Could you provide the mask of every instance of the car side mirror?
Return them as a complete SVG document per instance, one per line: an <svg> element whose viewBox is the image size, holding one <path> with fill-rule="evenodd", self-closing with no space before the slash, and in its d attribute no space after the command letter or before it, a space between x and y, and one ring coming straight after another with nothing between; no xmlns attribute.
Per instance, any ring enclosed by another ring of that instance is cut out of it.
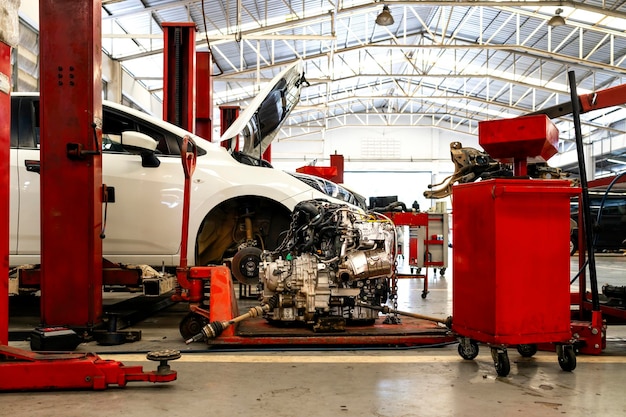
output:
<svg viewBox="0 0 626 417"><path fill-rule="evenodd" d="M160 162L155 153L158 143L151 137L143 133L135 131L123 131L121 137L120 144L127 150L132 153L141 155L143 167L152 167L154 168L160 166ZM112 138L110 139L114 140L116 139Z"/></svg>

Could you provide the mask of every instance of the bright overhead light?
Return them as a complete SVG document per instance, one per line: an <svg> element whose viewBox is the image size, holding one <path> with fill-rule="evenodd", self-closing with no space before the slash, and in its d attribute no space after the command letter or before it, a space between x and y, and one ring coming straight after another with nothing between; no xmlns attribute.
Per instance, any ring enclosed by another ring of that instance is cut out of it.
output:
<svg viewBox="0 0 626 417"><path fill-rule="evenodd" d="M387 5L384 5L383 8L382 12L378 15L375 22L379 25L382 26L388 26L394 24L394 20Z"/></svg>
<svg viewBox="0 0 626 417"><path fill-rule="evenodd" d="M565 19L561 16L560 15L563 11L563 9L559 8L555 11L555 16L554 16L548 21L548 25L553 27L566 25L566 23Z"/></svg>
<svg viewBox="0 0 626 417"><path fill-rule="evenodd" d="M626 161L612 158L609 158L605 160L608 162L610 162L616 164L626 165Z"/></svg>

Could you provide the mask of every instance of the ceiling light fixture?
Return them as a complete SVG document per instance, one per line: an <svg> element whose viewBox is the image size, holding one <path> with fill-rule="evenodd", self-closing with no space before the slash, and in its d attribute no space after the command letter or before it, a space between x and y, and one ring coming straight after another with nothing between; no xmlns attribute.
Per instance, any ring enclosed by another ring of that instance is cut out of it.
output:
<svg viewBox="0 0 626 417"><path fill-rule="evenodd" d="M382 12L377 16L375 23L381 26L388 26L394 24L394 20L387 5L384 5L383 8Z"/></svg>
<svg viewBox="0 0 626 417"><path fill-rule="evenodd" d="M554 16L548 21L548 25L553 27L566 25L566 23L565 19L561 16L560 15L563 11L563 9L559 8L555 11L555 16Z"/></svg>

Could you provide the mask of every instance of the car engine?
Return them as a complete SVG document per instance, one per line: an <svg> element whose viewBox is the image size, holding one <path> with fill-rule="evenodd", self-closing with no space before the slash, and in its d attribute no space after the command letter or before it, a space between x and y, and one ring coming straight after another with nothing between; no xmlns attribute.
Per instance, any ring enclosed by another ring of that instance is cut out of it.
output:
<svg viewBox="0 0 626 417"><path fill-rule="evenodd" d="M294 209L291 224L281 244L272 252L265 251L259 267L259 277L262 302L273 307L264 312L264 317L271 323L300 323L312 325L314 331L327 332L344 330L346 324L373 324L379 313L366 305L379 307L386 302L389 294L389 279L393 273L395 261L395 227L390 220L380 216L363 212L347 205L337 204L322 200L310 200L299 203Z"/></svg>

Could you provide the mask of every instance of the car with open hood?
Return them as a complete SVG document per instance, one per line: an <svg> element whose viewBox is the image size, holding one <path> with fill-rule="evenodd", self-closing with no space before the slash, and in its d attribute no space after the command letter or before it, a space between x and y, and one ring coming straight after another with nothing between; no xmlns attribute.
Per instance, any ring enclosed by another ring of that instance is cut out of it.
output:
<svg viewBox="0 0 626 417"><path fill-rule="evenodd" d="M245 269L246 262L259 256L261 249L273 249L280 243L282 231L288 230L293 208L301 201L320 198L333 199L285 172L262 163L254 163L273 139L288 115L298 102L304 78L302 63L296 62L277 75L242 113L226 135L241 135L245 143L241 152L230 151L171 124L134 109L107 101L103 101L102 147L103 182L114 189L115 199L107 204L105 237L103 241L103 256L112 262L161 266L179 265L184 183L184 174L180 157L183 138L187 135L196 142L198 154L192 182L189 231L189 265L205 265L232 262L235 276ZM12 119L11 124L10 265L39 264L40 248L40 190L39 95L35 93L13 93L11 104Z"/></svg>

